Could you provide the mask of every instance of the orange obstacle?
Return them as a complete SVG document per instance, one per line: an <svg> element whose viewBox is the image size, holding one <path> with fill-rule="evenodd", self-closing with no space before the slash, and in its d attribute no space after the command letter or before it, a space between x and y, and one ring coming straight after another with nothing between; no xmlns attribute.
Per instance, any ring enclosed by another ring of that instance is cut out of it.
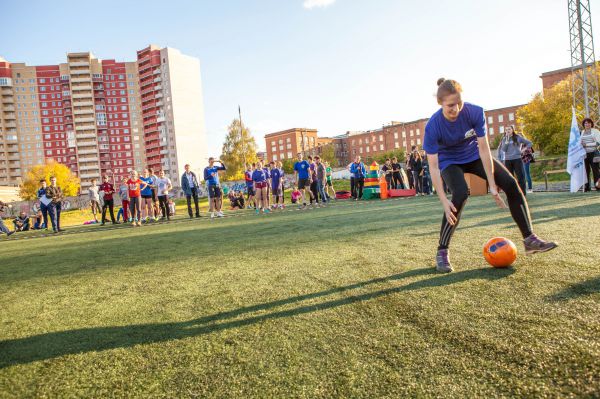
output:
<svg viewBox="0 0 600 399"><path fill-rule="evenodd" d="M383 199L387 199L388 197L388 188L387 183L385 179L385 176L381 176L379 183L380 187L380 198Z"/></svg>

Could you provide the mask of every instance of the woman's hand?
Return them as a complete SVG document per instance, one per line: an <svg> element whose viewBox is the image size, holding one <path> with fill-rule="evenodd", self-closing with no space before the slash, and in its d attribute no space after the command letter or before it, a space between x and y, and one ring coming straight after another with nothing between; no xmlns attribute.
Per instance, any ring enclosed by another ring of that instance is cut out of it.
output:
<svg viewBox="0 0 600 399"><path fill-rule="evenodd" d="M504 209L508 208L507 207L507 205L499 194L496 186L490 186L490 192L499 208Z"/></svg>
<svg viewBox="0 0 600 399"><path fill-rule="evenodd" d="M451 201L449 199L445 198L445 199L441 201L443 206L447 222L452 226L456 224L457 222L457 217L456 215L457 211L455 207Z"/></svg>

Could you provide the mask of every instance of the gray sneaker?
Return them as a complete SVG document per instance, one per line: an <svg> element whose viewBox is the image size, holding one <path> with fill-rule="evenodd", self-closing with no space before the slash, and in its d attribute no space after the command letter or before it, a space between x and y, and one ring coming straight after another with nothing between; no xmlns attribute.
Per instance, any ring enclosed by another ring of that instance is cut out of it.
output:
<svg viewBox="0 0 600 399"><path fill-rule="evenodd" d="M527 255L544 252L550 251L558 246L556 243L547 241L540 239L536 234L532 234L523 241L525 250Z"/></svg>
<svg viewBox="0 0 600 399"><path fill-rule="evenodd" d="M436 271L444 273L448 273L453 271L453 268L449 260L449 250L447 249L441 249L437 251L436 260Z"/></svg>

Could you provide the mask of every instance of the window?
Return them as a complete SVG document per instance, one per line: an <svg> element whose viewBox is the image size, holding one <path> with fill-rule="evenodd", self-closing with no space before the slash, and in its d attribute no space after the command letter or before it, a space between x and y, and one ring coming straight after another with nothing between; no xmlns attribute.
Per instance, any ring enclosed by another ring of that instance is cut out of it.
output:
<svg viewBox="0 0 600 399"><path fill-rule="evenodd" d="M494 129L493 127L489 127L488 130L489 134L492 135L494 134Z"/></svg>
<svg viewBox="0 0 600 399"><path fill-rule="evenodd" d="M403 131L402 133L402 137L405 138L406 138L406 131Z"/></svg>
<svg viewBox="0 0 600 399"><path fill-rule="evenodd" d="M399 148L399 143L397 142L395 142L394 146L395 148Z"/></svg>
<svg viewBox="0 0 600 399"><path fill-rule="evenodd" d="M502 134L504 133L504 126L500 126L499 129L499 133Z"/></svg>
<svg viewBox="0 0 600 399"><path fill-rule="evenodd" d="M287 158L291 158L290 159L292 158L292 154L289 150L287 153Z"/></svg>
<svg viewBox="0 0 600 399"><path fill-rule="evenodd" d="M410 130L410 137L413 137L414 135L414 130Z"/></svg>
<svg viewBox="0 0 600 399"><path fill-rule="evenodd" d="M395 131L394 134L394 139L398 139L398 132Z"/></svg>
<svg viewBox="0 0 600 399"><path fill-rule="evenodd" d="M379 135L379 140L380 142L383 141L383 135Z"/></svg>
<svg viewBox="0 0 600 399"><path fill-rule="evenodd" d="M501 123L504 121L503 115L498 115L498 122Z"/></svg>
<svg viewBox="0 0 600 399"><path fill-rule="evenodd" d="M277 161L278 159L277 154L273 154L272 159L273 161Z"/></svg>
<svg viewBox="0 0 600 399"><path fill-rule="evenodd" d="M509 116L508 117L509 121L514 121L514 113L509 113Z"/></svg>

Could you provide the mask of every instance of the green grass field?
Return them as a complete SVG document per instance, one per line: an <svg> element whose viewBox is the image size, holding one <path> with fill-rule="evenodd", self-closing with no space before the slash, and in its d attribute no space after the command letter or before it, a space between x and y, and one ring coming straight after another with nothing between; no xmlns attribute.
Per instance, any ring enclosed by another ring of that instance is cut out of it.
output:
<svg viewBox="0 0 600 399"><path fill-rule="evenodd" d="M537 234L558 241L561 247L551 252L528 257L520 254L514 268L499 270L487 267L480 252L484 241L494 236L507 236L522 250L521 240L508 212L497 210L489 197L470 198L451 250L456 272L446 275L435 274L433 264L441 213L436 197L360 202L341 202L324 209L304 211L292 210L265 216L244 211L220 220L188 220L182 217L174 222L133 228L70 227L61 236L0 240L0 397L234 397L238 398L425 397L535 397L596 396L600 394L600 264L598 254L600 239L600 195L594 194L536 194L529 197Z"/></svg>

